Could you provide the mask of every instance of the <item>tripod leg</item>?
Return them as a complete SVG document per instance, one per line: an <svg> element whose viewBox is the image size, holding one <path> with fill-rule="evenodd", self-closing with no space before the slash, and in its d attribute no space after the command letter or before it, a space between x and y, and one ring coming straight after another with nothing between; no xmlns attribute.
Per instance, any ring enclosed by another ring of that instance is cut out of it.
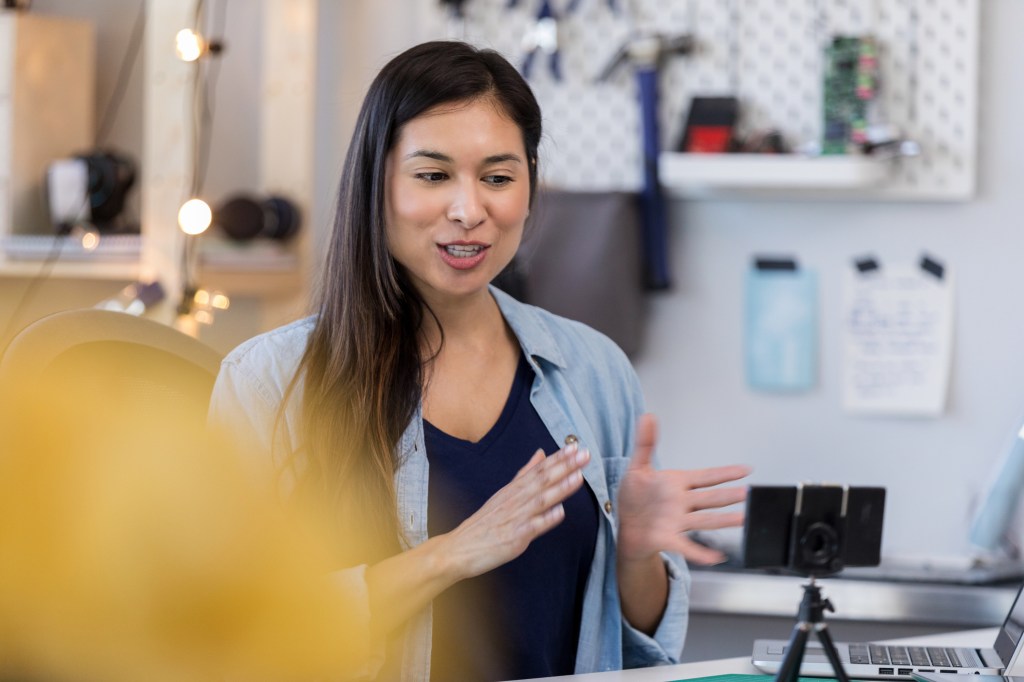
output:
<svg viewBox="0 0 1024 682"><path fill-rule="evenodd" d="M797 682L810 629L810 623L800 621L794 627L781 666L775 677L775 682ZM849 682L849 680L843 680L840 682Z"/></svg>
<svg viewBox="0 0 1024 682"><path fill-rule="evenodd" d="M830 633L825 623L819 623L816 627L816 633L823 646L823 648L835 674L836 679L840 682L850 682L849 678L846 673L840 660L835 646Z"/></svg>

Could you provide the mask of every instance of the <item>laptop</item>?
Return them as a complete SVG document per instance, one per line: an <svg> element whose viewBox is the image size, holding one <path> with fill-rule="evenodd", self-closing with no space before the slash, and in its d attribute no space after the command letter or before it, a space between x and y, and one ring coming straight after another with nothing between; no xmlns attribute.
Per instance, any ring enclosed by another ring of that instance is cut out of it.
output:
<svg viewBox="0 0 1024 682"><path fill-rule="evenodd" d="M1021 587L991 648L945 647L910 642L888 645L870 642L860 643L835 642L838 655L849 678L882 679L913 679L912 673L946 673L992 675L1000 675L1013 668L1024 647L1024 601L1021 597L1024 587ZM752 660L754 666L765 672L775 674L781 666L788 644L786 640L759 640L754 641ZM821 644L812 633L807 642L800 671L800 675L833 677L834 673Z"/></svg>

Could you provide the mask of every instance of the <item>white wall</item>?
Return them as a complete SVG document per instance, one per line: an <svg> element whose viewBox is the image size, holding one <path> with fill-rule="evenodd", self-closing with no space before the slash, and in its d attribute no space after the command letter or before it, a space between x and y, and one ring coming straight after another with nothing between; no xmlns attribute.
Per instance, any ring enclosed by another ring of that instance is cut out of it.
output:
<svg viewBox="0 0 1024 682"><path fill-rule="evenodd" d="M969 203L798 202L737 200L676 202L673 206L672 261L677 284L671 292L654 295L648 346L636 363L652 410L662 417L662 461L678 467L700 467L741 461L755 466L754 483L784 483L809 480L885 485L889 493L883 550L888 554L967 555L967 518L974 496L981 490L1024 410L1024 268L1019 267L1024 254L1024 131L1019 123L1024 99L1017 84L1024 55L1017 28L1024 24L1024 4L1018 0L982 0L979 194ZM838 356L841 279L852 257L871 252L884 262L915 261L926 250L957 271L954 356L948 413L936 420L854 417L841 411ZM755 394L745 386L742 349L743 276L754 253L791 253L820 276L821 362L819 387L801 395Z"/></svg>

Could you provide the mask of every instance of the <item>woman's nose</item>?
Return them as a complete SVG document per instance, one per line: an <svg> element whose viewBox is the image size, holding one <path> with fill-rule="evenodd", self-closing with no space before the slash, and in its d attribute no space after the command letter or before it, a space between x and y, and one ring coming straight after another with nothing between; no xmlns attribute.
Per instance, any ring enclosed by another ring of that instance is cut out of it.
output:
<svg viewBox="0 0 1024 682"><path fill-rule="evenodd" d="M466 186L459 186L451 199L447 214L449 220L460 223L466 229L471 229L482 223L486 218L487 214L484 202L475 183L470 186L467 182Z"/></svg>

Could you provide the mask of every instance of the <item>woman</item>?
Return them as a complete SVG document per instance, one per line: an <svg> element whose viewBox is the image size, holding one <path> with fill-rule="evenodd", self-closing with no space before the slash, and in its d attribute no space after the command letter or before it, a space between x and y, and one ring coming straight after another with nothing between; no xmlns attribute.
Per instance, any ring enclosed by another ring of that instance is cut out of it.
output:
<svg viewBox="0 0 1024 682"><path fill-rule="evenodd" d="M255 449L268 452L285 485L326 497L338 526L341 576L365 592L372 635L387 643L387 655L366 670L382 679L509 679L675 662L685 634L688 579L684 563L669 551L702 563L721 560L717 554L685 539L684 531L738 525L743 515L703 511L739 502L744 491L735 487L698 490L747 475L745 467L724 467L697 472L657 471L650 465L656 426L644 412L637 378L621 351L596 331L518 302L489 285L517 251L537 183L541 115L528 85L500 54L452 42L433 42L410 48L386 65L368 90L347 155L335 223L316 315L240 345L225 361L212 398L211 415Z"/></svg>

